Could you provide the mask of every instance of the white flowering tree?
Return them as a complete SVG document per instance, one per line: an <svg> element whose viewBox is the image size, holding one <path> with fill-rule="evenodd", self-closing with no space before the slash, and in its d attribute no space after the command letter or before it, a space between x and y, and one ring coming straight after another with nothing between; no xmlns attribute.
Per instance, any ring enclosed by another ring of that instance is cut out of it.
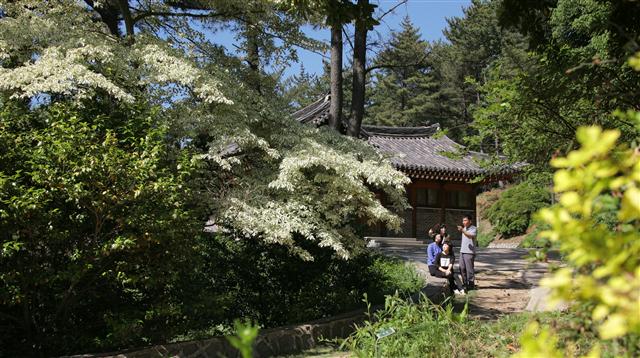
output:
<svg viewBox="0 0 640 358"><path fill-rule="evenodd" d="M302 125L289 118L271 98L265 98L243 80L233 66L203 60L202 54L164 36L168 33L155 32L152 23L175 27L172 36L199 32L164 11L185 11L156 2L139 2L127 12L119 5L129 1L86 1L62 0L53 2L29 1L0 2L0 256L0 327L10 327L8 334L0 334L0 345L17 349L8 355L57 355L88 347L116 348L166 339L190 319L208 318L200 310L219 306L216 300L226 298L213 277L203 277L204 255L197 256L208 243L202 232L206 221L211 218L227 237L276 245L307 261L314 258L305 248L325 247L344 259L364 243L356 227L363 224L383 223L394 229L401 221L375 198L381 192L398 208L404 205L404 186L409 180L363 142L342 136L330 130ZM186 306L184 297L207 305ZM208 10L202 8L192 14L204 16Z"/></svg>
<svg viewBox="0 0 640 358"><path fill-rule="evenodd" d="M321 129L307 128L291 121L285 114L274 111L266 101L257 98L221 68L209 63L205 69L197 65L187 54L145 31L136 32L134 40L114 36L104 22L96 21L97 11L83 4L69 0L53 5L36 1L22 1L6 4L0 41L4 66L0 70L0 87L10 98L44 102L62 98L82 104L95 96L108 96L117 102L133 102L136 96L144 96L164 106L164 116L182 137L178 139L183 145L198 135L206 137L208 152L198 158L216 163L234 179L222 195L216 197L214 217L218 223L229 226L244 236L256 237L295 248L295 236L316 241L319 245L331 247L346 258L345 242L356 239L355 231L347 224L359 220L365 222L382 222L397 228L400 220L377 201L372 190L384 191L395 205L402 205L403 187L408 181L373 151L356 140L341 138Z"/></svg>

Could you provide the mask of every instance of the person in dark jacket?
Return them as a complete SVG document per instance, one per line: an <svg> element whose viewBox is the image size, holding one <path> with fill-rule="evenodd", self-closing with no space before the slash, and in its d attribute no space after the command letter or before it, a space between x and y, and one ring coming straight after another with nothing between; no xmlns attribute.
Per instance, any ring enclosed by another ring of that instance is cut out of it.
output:
<svg viewBox="0 0 640 358"><path fill-rule="evenodd" d="M453 247L449 242L445 242L442 247L442 251L436 255L435 260L434 271L431 270L431 266L429 267L431 275L436 277L447 278L449 282L449 286L451 291L457 294L461 294L464 292L459 290L458 289L455 282L453 269L454 265L455 259L453 252Z"/></svg>

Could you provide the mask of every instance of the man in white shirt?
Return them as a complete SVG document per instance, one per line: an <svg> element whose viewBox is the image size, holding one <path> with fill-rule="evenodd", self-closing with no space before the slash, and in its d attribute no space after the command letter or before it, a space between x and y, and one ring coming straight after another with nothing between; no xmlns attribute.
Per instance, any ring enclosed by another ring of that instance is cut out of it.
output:
<svg viewBox="0 0 640 358"><path fill-rule="evenodd" d="M464 286L466 291L475 289L475 278L474 265L477 243L476 239L477 235L477 228L471 224L471 216L465 215L462 221L463 226L458 226L458 231L461 231L462 242L461 240L460 260L459 265Z"/></svg>

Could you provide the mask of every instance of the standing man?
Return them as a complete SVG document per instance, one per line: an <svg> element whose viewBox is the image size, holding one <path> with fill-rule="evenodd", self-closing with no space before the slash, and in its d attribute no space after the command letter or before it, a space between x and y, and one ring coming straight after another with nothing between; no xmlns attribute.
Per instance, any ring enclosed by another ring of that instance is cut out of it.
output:
<svg viewBox="0 0 640 358"><path fill-rule="evenodd" d="M477 243L476 239L477 233L477 228L472 225L471 218L469 215L464 215L462 222L463 226L456 226L461 233L462 240L460 253L461 255L459 265L465 291L471 290L475 289L475 276L474 265Z"/></svg>

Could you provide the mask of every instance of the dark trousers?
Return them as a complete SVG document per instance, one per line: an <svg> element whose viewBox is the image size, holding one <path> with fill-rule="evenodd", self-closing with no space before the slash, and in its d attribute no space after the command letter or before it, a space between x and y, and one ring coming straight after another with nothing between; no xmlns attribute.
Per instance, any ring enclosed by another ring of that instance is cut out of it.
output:
<svg viewBox="0 0 640 358"><path fill-rule="evenodd" d="M461 274L464 287L474 287L475 283L475 272L474 268L475 254L461 253L461 258L459 264Z"/></svg>
<svg viewBox="0 0 640 358"><path fill-rule="evenodd" d="M436 265L429 265L429 271L431 275L432 276L442 278L447 278L449 282L449 287L452 291L457 288L454 280L454 276L453 271L451 274L447 275L446 276L444 272L440 271Z"/></svg>

